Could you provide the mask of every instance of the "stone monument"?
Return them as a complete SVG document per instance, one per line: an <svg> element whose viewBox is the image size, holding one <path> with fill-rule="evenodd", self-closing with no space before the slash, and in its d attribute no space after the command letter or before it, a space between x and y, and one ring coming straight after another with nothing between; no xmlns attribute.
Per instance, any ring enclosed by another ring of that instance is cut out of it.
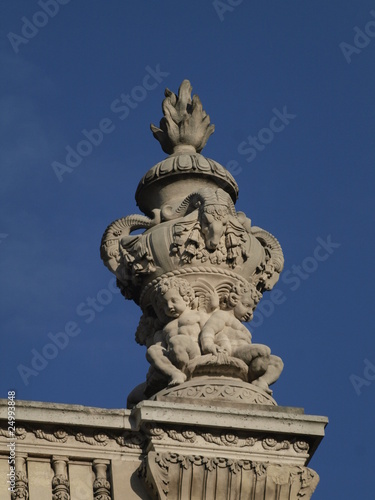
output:
<svg viewBox="0 0 375 500"><path fill-rule="evenodd" d="M215 418L223 417L223 425L219 435L208 437L207 429L197 429L195 417L189 428L189 417L184 420L187 429L158 426L158 442L150 447L144 463L145 481L159 498L274 498L275 491L280 499L310 497L318 481L318 474L305 467L311 449L308 437L301 440L285 436L277 426L268 428L267 434L242 436L232 433L230 421L224 424L226 412L261 411L269 418L282 413L272 395L271 385L277 381L283 369L283 362L267 345L253 343L251 333L243 323L251 321L255 309L263 294L272 289L278 280L284 264L283 252L277 239L267 231L255 225L245 213L236 211L235 205L238 195L238 186L231 174L216 161L203 156L201 152L214 130L198 96L191 97L192 88L188 80L183 80L177 95L166 89L162 107L164 115L158 127L151 125L151 130L168 157L151 168L140 181L135 195L137 204L144 215L129 215L110 223L103 236L101 246L101 259L117 279L117 284L125 298L130 299L140 306L142 314L135 336L137 342L146 347L146 356L150 366L145 382L134 388L128 397L128 407L133 408L143 401L164 403L156 408L170 408L171 415L178 409L167 405L192 405L195 412L211 412L216 405ZM184 444L186 449L171 452L167 445L157 446L167 435ZM228 453L208 452L207 443L220 443ZM302 413L288 409L288 416ZM130 234L139 228L145 230L140 234Z"/></svg>
<svg viewBox="0 0 375 500"><path fill-rule="evenodd" d="M105 409L62 404L15 401L15 425L9 425L9 401L0 399L0 498L6 500L26 499L35 500L284 500L309 499L317 486L319 476L307 466L322 438L327 421L325 417L305 415L303 409L277 406L270 387L282 373L283 362L267 345L254 343L247 327L263 294L274 287L283 268L284 259L280 244L272 234L254 225L246 214L235 210L239 187L230 173L219 163L200 154L214 128L197 95L191 97L191 84L184 80L177 95L166 89L160 126L150 126L154 135L169 156L150 169L140 181L135 199L143 214L125 216L109 225L102 238L101 258L115 276L122 294L140 306L142 313L135 336L137 342L145 347L150 366L144 382L129 393L127 409Z"/></svg>

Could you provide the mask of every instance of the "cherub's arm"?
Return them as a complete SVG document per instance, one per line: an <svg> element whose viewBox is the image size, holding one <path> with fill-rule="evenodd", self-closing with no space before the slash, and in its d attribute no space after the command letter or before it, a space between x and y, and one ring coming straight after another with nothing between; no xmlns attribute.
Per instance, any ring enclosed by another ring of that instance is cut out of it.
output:
<svg viewBox="0 0 375 500"><path fill-rule="evenodd" d="M203 354L211 353L213 354L217 354L217 346L214 341L216 334L220 332L224 328L226 323L221 311L214 312L205 324L200 334L200 338L199 338Z"/></svg>

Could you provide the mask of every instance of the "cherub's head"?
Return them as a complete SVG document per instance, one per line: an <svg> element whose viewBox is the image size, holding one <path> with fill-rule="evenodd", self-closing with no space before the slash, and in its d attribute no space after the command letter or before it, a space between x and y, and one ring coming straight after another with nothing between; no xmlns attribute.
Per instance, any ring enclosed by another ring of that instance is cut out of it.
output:
<svg viewBox="0 0 375 500"><path fill-rule="evenodd" d="M195 298L195 293L188 281L180 278L170 277L172 278L164 278L155 286L156 302L156 306L162 308L166 316L173 318L179 317L185 310L185 309L191 305Z"/></svg>
<svg viewBox="0 0 375 500"><path fill-rule="evenodd" d="M245 322L250 321L253 317L253 313L257 304L262 296L262 295L253 284L239 282L233 285L224 301L226 308L232 309L235 316L238 319Z"/></svg>

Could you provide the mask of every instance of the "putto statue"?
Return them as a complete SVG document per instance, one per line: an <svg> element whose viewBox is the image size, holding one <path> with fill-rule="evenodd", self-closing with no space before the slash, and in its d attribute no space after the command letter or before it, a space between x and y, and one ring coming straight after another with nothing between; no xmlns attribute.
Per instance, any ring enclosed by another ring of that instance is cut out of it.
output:
<svg viewBox="0 0 375 500"><path fill-rule="evenodd" d="M242 212L236 212L235 205L238 195L238 187L232 175L220 164L200 154L214 128L197 95L191 96L191 84L186 80L181 83L178 96L166 88L160 127L151 125L151 130L168 157L150 169L141 180L136 192L137 205L145 215L129 215L110 224L102 237L101 256L106 266L117 278L117 284L126 298L134 300L141 308L143 313L136 334L136 341L147 348L146 355L150 368L145 382L134 389L128 399L128 405L132 406L143 399L209 398L234 401L238 399L249 403L276 404L268 387L277 380L283 368L283 362L264 345L252 343L251 333L242 323L251 321L255 309L264 292L273 288L283 268L284 260L279 241L268 232L251 224L251 220ZM142 234L131 235L134 230L144 229Z"/></svg>

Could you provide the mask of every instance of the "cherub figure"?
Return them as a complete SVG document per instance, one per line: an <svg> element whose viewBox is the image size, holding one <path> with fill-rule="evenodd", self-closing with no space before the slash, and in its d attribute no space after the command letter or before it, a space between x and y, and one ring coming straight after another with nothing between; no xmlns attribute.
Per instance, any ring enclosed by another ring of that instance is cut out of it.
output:
<svg viewBox="0 0 375 500"><path fill-rule="evenodd" d="M280 357L272 355L268 346L251 342L251 332L240 322L246 322L251 319L256 305L260 299L261 295L252 284L246 285L240 283L232 286L222 305L226 309L221 309L214 312L205 324L200 335L201 353L217 355L223 353L243 360L249 367L248 377L250 382L266 391L267 393L272 394L269 386L278 379L283 368L283 363Z"/></svg>
<svg viewBox="0 0 375 500"><path fill-rule="evenodd" d="M169 321L162 330L155 333L154 344L147 349L147 358L154 367L169 378L169 386L180 384L186 380L186 376L182 371L191 359L201 355L199 343L199 335L209 315L196 309L196 300L194 291L187 280L174 277L164 278L155 286L155 310L160 318L168 317Z"/></svg>
<svg viewBox="0 0 375 500"><path fill-rule="evenodd" d="M142 400L146 399L165 387L167 380L165 374L156 370L149 356L149 350L154 351L154 357L157 351L159 356L166 363L166 370L170 365L171 369L176 369L165 355L166 351L166 346L162 339L161 335L162 323L153 315L145 313L141 316L135 337L138 344L147 346L146 359L151 363L146 377L146 381L135 387L128 396L127 407L132 407Z"/></svg>

